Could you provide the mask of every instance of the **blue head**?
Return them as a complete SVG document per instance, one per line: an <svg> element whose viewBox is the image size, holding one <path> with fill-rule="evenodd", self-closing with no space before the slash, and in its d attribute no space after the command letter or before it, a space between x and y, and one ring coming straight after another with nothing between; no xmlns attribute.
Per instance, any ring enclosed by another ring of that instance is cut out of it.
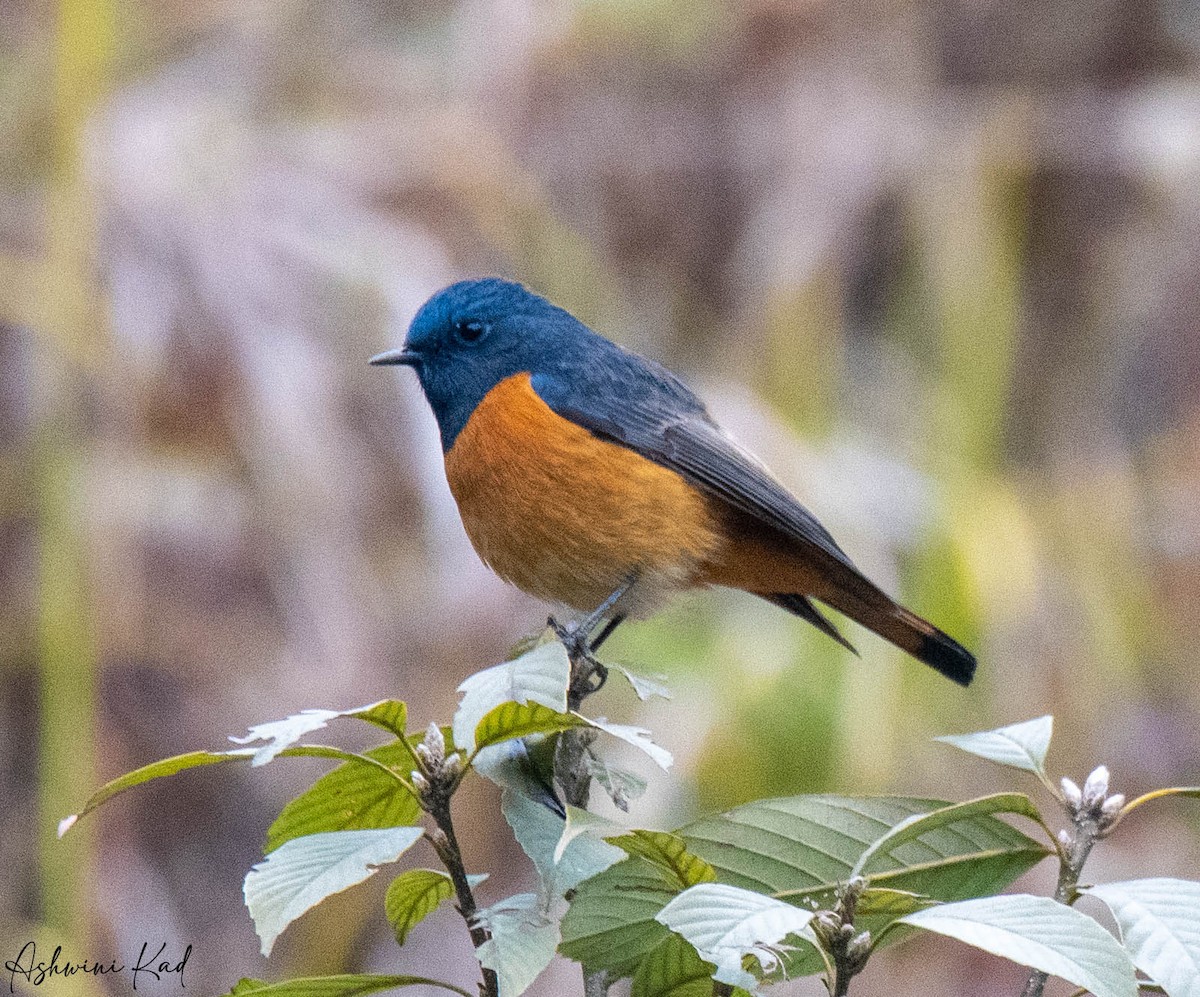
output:
<svg viewBox="0 0 1200 997"><path fill-rule="evenodd" d="M457 282L436 293L420 308L409 328L404 348L379 355L370 361L374 364L401 364L413 367L439 424L443 446L448 451L477 405L496 384L517 373L559 370L567 361L607 343L567 312L517 284L496 278Z"/></svg>

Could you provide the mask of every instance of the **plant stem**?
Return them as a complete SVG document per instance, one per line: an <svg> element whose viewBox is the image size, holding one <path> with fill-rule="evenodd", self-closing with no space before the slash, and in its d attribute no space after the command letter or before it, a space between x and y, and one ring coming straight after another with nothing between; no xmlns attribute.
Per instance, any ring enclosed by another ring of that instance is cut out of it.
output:
<svg viewBox="0 0 1200 997"><path fill-rule="evenodd" d="M570 806L585 810L589 804L591 775L586 762L586 752L597 734L592 729L567 730L560 735L555 751L554 768L556 780L562 786L565 802ZM572 712L578 711L584 699L594 691L592 676L602 667L586 649L573 653L571 653L571 678L568 690L568 709ZM601 971L590 973L584 969L584 997L606 997L610 983L607 972Z"/></svg>
<svg viewBox="0 0 1200 997"><path fill-rule="evenodd" d="M1087 814L1079 814L1072 817L1073 832L1062 853L1054 898L1058 902L1068 906L1072 905L1076 897L1077 886L1085 863L1092 849L1101 835L1101 828L1097 820ZM1048 974L1035 970L1028 979L1020 997L1042 997Z"/></svg>
<svg viewBox="0 0 1200 997"><path fill-rule="evenodd" d="M452 821L449 798L431 794L433 798L428 800L428 811L440 834L431 834L429 838L447 870L455 890L458 908L467 924L474 947L477 951L490 937L490 933L475 920L478 908L470 886ZM499 997L498 980L494 969L482 968L481 996L486 997Z"/></svg>

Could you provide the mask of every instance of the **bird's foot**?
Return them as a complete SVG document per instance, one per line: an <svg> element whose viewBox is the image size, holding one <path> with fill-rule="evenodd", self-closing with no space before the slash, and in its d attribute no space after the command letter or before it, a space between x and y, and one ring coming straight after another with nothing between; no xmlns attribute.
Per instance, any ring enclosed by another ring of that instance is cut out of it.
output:
<svg viewBox="0 0 1200 997"><path fill-rule="evenodd" d="M607 680L608 670L595 656L591 639L592 628L575 623L562 624L552 615L547 622L566 651L571 664L570 694L572 699L579 701L600 690Z"/></svg>

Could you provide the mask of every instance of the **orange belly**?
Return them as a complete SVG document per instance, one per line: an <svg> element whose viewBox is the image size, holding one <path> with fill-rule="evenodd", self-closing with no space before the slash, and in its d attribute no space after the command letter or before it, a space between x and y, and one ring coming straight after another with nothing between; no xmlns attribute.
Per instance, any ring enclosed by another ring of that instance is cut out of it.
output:
<svg viewBox="0 0 1200 997"><path fill-rule="evenodd" d="M501 381L480 403L446 455L447 478L468 534L481 558L502 577L534 596L585 610L593 609L637 571L639 582L622 608L635 616L648 611L672 591L700 583L704 565L719 561L723 543L718 516L705 497L676 474L624 447L601 440L551 410L533 390L528 372Z"/></svg>

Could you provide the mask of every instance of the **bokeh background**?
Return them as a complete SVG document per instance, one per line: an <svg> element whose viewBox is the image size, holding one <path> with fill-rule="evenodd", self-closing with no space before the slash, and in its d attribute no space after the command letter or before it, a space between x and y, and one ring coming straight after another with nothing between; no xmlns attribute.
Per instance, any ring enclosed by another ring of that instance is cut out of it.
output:
<svg viewBox="0 0 1200 997"><path fill-rule="evenodd" d="M474 979L462 923L443 909L397 951L381 913L382 875L294 924L269 962L261 960L239 889L274 812L323 768L306 762L194 772L123 797L60 843L52 828L105 778L303 708L408 698L417 724L451 715L455 686L540 625L547 609L494 580L471 552L444 482L433 423L410 372L367 368L365 358L398 342L426 295L454 278L495 273L523 280L614 338L675 367L810 506L871 575L980 653L979 680L964 692L851 625L862 661L767 604L733 593L698 594L613 639L610 656L669 678L675 699L641 705L615 681L595 709L650 725L679 761L633 808L640 825L667 826L757 796L811 791L904 792L960 798L1024 784L929 739L1054 713L1053 771L1080 778L1102 761L1125 793L1200 781L1200 10L1194 0L1062 0L1058 3L717 0L123 0L1 0L0 34L0 937L7 960L27 938L105 960L155 938L193 947L186 992L220 994L239 977L375 969ZM929 940L876 958L855 993L1015 994L1024 971ZM1200 875L1200 812L1168 801L1138 814L1095 854L1088 876ZM489 789L474 789L460 830L473 868L497 869L485 902L529 882ZM578 971L566 963L545 973L537 994L576 993ZM55 993L100 995L102 985L54 982ZM1025 885L1048 890L1048 863ZM822 993L813 979L783 992Z"/></svg>

